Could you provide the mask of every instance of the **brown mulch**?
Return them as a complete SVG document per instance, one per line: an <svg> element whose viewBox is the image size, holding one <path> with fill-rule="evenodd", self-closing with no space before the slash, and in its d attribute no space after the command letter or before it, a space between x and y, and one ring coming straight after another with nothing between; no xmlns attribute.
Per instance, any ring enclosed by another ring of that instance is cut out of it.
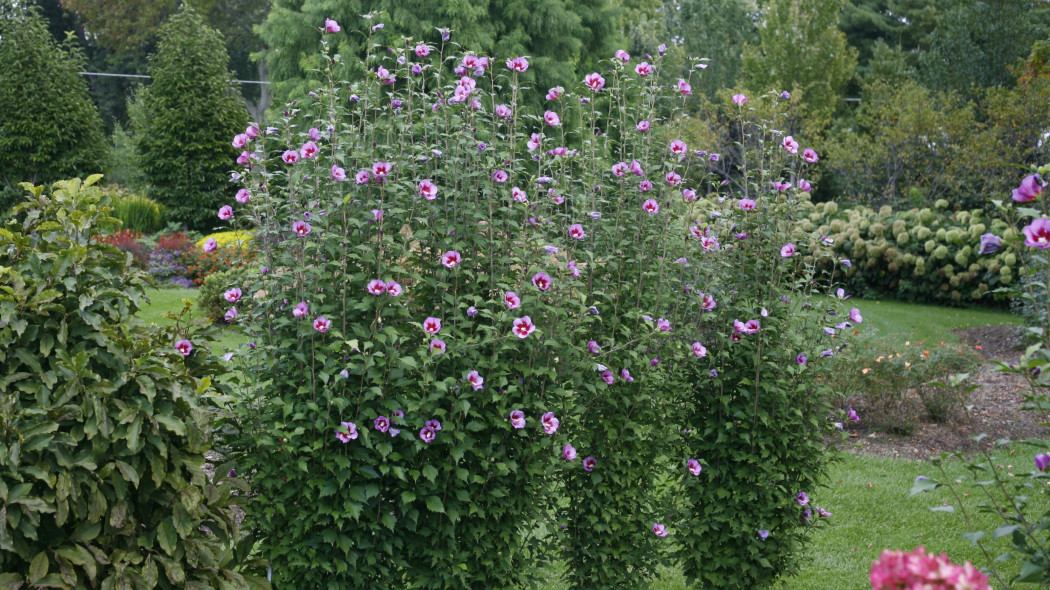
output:
<svg viewBox="0 0 1050 590"><path fill-rule="evenodd" d="M1021 355L1019 328L1010 326L985 326L958 331L960 338L978 351L985 360L975 376L978 388L971 392L967 403L973 405L970 420L962 414L946 424L920 422L913 433L905 436L877 432L863 421L846 424L850 437L844 448L860 454L910 459L925 459L939 455L943 452L964 452L976 450L978 444L989 446L999 439L1023 440L1033 438L1050 438L1050 428L1041 425L1042 419L1038 413L1020 410L1024 402L1020 394L1028 387L1022 377L998 371L993 361L1016 363ZM973 437L984 432L988 436L980 443L974 442Z"/></svg>

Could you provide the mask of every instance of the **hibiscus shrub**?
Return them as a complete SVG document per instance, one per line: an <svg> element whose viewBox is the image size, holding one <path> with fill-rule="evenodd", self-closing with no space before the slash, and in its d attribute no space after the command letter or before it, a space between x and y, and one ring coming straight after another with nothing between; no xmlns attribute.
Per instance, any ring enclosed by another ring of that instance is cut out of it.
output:
<svg viewBox="0 0 1050 590"><path fill-rule="evenodd" d="M133 316L145 300L146 273L130 265L117 248L94 234L112 219L95 177L58 182L50 193L23 183L30 193L0 233L0 414L0 587L101 588L265 588L266 580L237 573L247 551L234 551L240 532L232 508L242 483L222 469L210 480L202 469L219 403L209 378L218 368L206 351L207 335L183 321L189 306L170 328L149 328Z"/></svg>
<svg viewBox="0 0 1050 590"><path fill-rule="evenodd" d="M523 112L525 57L494 60L466 53L447 39L436 46L399 41L365 60L365 80L335 80L326 40L342 31L330 20L321 31L329 84L289 108L273 129L247 128L241 137L244 188L218 215L256 232L260 269L236 287L257 297L237 319L251 335L252 353L240 356L243 401L229 448L252 489L247 519L262 536L258 548L278 586L478 588L525 585L550 561L567 563L566 581L574 588L633 586L652 576L656 564L682 560L688 577L725 587L752 587L785 573L814 518L807 499L827 467L823 436L832 428L830 395L814 378L829 368L860 311L843 307L813 263L832 255L817 233L793 234L801 176L818 155L784 141L769 122L755 121L742 95L734 99L755 168L742 170L743 194L732 194L708 168L713 156L679 141L678 106L691 92L687 79L670 88L658 85L660 61L638 63L621 51L576 87L549 89L543 116Z"/></svg>

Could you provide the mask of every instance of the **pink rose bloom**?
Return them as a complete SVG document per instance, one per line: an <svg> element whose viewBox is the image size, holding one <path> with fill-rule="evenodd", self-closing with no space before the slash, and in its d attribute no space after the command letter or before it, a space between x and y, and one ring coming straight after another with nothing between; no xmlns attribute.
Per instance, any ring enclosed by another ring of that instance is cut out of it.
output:
<svg viewBox="0 0 1050 590"><path fill-rule="evenodd" d="M505 294L504 299L505 306L509 309L515 309L520 307L521 301L520 297L514 292L510 291Z"/></svg>
<svg viewBox="0 0 1050 590"><path fill-rule="evenodd" d="M299 236L304 237L310 234L312 230L310 224L303 221L295 221L292 225L293 232Z"/></svg>
<svg viewBox="0 0 1050 590"><path fill-rule="evenodd" d="M468 373L466 380L471 384L473 390L477 391L483 389L484 378L475 370L473 370Z"/></svg>
<svg viewBox="0 0 1050 590"><path fill-rule="evenodd" d="M223 205L223 206L219 208L217 215L220 220L230 220L233 216L233 210L231 206L227 205Z"/></svg>
<svg viewBox="0 0 1050 590"><path fill-rule="evenodd" d="M671 186L676 186L680 185L682 180L680 175L673 171L669 171L665 176L665 181Z"/></svg>
<svg viewBox="0 0 1050 590"><path fill-rule="evenodd" d="M437 186L429 179L423 179L418 186L418 192L420 196L427 200L435 200L437 193Z"/></svg>
<svg viewBox="0 0 1050 590"><path fill-rule="evenodd" d="M524 412L520 410L513 410L510 414L511 425L516 429L520 429L524 428L526 424L526 420Z"/></svg>
<svg viewBox="0 0 1050 590"><path fill-rule="evenodd" d="M521 339L523 339L530 335L535 330L535 326L532 322L530 316L525 316L514 320L512 332Z"/></svg>
<svg viewBox="0 0 1050 590"><path fill-rule="evenodd" d="M523 72L527 70L529 66L527 59L523 57L515 57L506 61L507 68L517 72Z"/></svg>
<svg viewBox="0 0 1050 590"><path fill-rule="evenodd" d="M642 206L644 212L651 214L655 214L659 212L659 205L656 200L652 199L647 199Z"/></svg>
<svg viewBox="0 0 1050 590"><path fill-rule="evenodd" d="M430 334L435 334L439 332L442 327L442 323L440 319L433 317L429 317L424 320L423 325L424 331Z"/></svg>
<svg viewBox="0 0 1050 590"><path fill-rule="evenodd" d="M330 33L337 33L341 31L341 28L337 22L333 19L326 19L324 27L325 32Z"/></svg>
<svg viewBox="0 0 1050 590"><path fill-rule="evenodd" d="M699 342L694 342L692 345L692 350L695 356L699 358L704 358L707 354L707 349Z"/></svg>
<svg viewBox="0 0 1050 590"><path fill-rule="evenodd" d="M345 169L335 164L333 164L330 171L331 178L338 181L342 181L346 179Z"/></svg>
<svg viewBox="0 0 1050 590"><path fill-rule="evenodd" d="M534 286L538 288L541 291L546 291L552 286L552 278L546 273L541 271L535 274L531 279Z"/></svg>
<svg viewBox="0 0 1050 590"><path fill-rule="evenodd" d="M299 318L304 317L308 312L308 304L304 301L300 301L295 307L292 312L293 316Z"/></svg>
<svg viewBox="0 0 1050 590"><path fill-rule="evenodd" d="M647 120L640 120L636 125L636 130L643 133L649 131L651 126L650 122Z"/></svg>
<svg viewBox="0 0 1050 590"><path fill-rule="evenodd" d="M687 463L687 468L690 474L697 476L701 473L702 469L700 462L695 459L690 459Z"/></svg>
<svg viewBox="0 0 1050 590"><path fill-rule="evenodd" d="M560 421L555 416L553 412L547 412L542 415L541 420L545 433L549 435L553 434L559 429Z"/></svg>
<svg viewBox="0 0 1050 590"><path fill-rule="evenodd" d="M854 322L859 324L863 322L863 319L859 309L854 307L852 307L849 315L849 319Z"/></svg>
<svg viewBox="0 0 1050 590"><path fill-rule="evenodd" d="M236 308L230 308L224 315L225 321L230 322L234 321L238 317L239 313Z"/></svg>
<svg viewBox="0 0 1050 590"><path fill-rule="evenodd" d="M1043 218L1039 218L1023 228L1023 232L1025 236L1025 246L1043 249L1050 248L1050 219Z"/></svg>
<svg viewBox="0 0 1050 590"><path fill-rule="evenodd" d="M245 148L248 142L248 137L244 134L236 134L232 142L232 146L238 149L242 149Z"/></svg>
<svg viewBox="0 0 1050 590"><path fill-rule="evenodd" d="M231 303L236 303L242 296L242 290L238 287L234 287L224 292L224 299Z"/></svg>
<svg viewBox="0 0 1050 590"><path fill-rule="evenodd" d="M583 461L583 467L586 471L591 472L596 468L597 464L596 458L592 456L587 456Z"/></svg>
<svg viewBox="0 0 1050 590"><path fill-rule="evenodd" d="M175 349L181 354L185 357L190 355L192 353L193 347L192 343L186 339L179 339L174 345Z"/></svg>
<svg viewBox="0 0 1050 590"><path fill-rule="evenodd" d="M636 74L643 77L652 74L653 70L652 66L647 62L643 61L636 66L635 69Z"/></svg>
<svg viewBox="0 0 1050 590"><path fill-rule="evenodd" d="M417 56L421 58L429 56L430 51L430 47L425 44L420 44L415 46L414 51Z"/></svg>
<svg viewBox="0 0 1050 590"><path fill-rule="evenodd" d="M374 163L372 167L372 174L378 178L384 177L389 174L391 167L389 163L385 161L379 161Z"/></svg>
<svg viewBox="0 0 1050 590"><path fill-rule="evenodd" d="M577 455L576 449L570 444L563 445L562 454L563 458L568 461L573 461L576 459Z"/></svg>
<svg viewBox="0 0 1050 590"><path fill-rule="evenodd" d="M572 224L569 228L569 235L574 239L579 240L585 237L586 234L581 224Z"/></svg>
<svg viewBox="0 0 1050 590"><path fill-rule="evenodd" d="M614 57L620 60L625 63L629 62L631 58L629 54L624 50L620 49L615 52Z"/></svg>
<svg viewBox="0 0 1050 590"><path fill-rule="evenodd" d="M785 137L782 143L783 148L790 154L796 154L799 148L798 142L794 140L793 136L790 135Z"/></svg>
<svg viewBox="0 0 1050 590"><path fill-rule="evenodd" d="M431 352L439 355L445 353L447 349L447 345L444 341L439 339L436 339L431 342L430 347Z"/></svg>
<svg viewBox="0 0 1050 590"><path fill-rule="evenodd" d="M744 105L747 101L747 97L743 94L737 94L732 97L732 103L736 105L740 106Z"/></svg>
<svg viewBox="0 0 1050 590"><path fill-rule="evenodd" d="M398 297L403 293L403 289L401 285L396 281L391 280L386 282L386 290L388 295L394 297Z"/></svg>
<svg viewBox="0 0 1050 590"><path fill-rule="evenodd" d="M685 95L692 95L691 86L685 79L679 78L677 84L677 88L679 92Z"/></svg>
<svg viewBox="0 0 1050 590"><path fill-rule="evenodd" d="M314 320L313 325L314 329L322 333L327 332L331 324L330 320L322 316L320 316Z"/></svg>
<svg viewBox="0 0 1050 590"><path fill-rule="evenodd" d="M560 126L561 122L559 116L554 112L550 110L546 110L544 114L544 121L550 126Z"/></svg>
<svg viewBox="0 0 1050 590"><path fill-rule="evenodd" d="M806 162L811 163L815 163L820 159L814 149L806 148L803 153L803 158Z"/></svg>
<svg viewBox="0 0 1050 590"><path fill-rule="evenodd" d="M523 203L527 202L527 196L526 192L518 187L513 187L511 192L513 200L517 202Z"/></svg>
<svg viewBox="0 0 1050 590"><path fill-rule="evenodd" d="M428 426L424 426L419 433L419 437L421 441L427 444L431 443L435 439L436 435L436 431L432 427Z"/></svg>
<svg viewBox="0 0 1050 590"><path fill-rule="evenodd" d="M636 160L632 160L630 164L630 171L638 176L643 176L644 172L642 168L640 163Z"/></svg>
<svg viewBox="0 0 1050 590"><path fill-rule="evenodd" d="M503 119L511 117L512 113L512 109L508 106L504 104L500 104L496 106L495 111L496 116Z"/></svg>
<svg viewBox="0 0 1050 590"><path fill-rule="evenodd" d="M355 176L355 180L358 185L360 185L368 183L370 179L370 173L365 170L360 170Z"/></svg>
<svg viewBox="0 0 1050 590"><path fill-rule="evenodd" d="M235 196L235 200L239 203L244 204L248 203L250 199L250 193L247 189L243 188L238 190Z"/></svg>
<svg viewBox="0 0 1050 590"><path fill-rule="evenodd" d="M1024 178L1018 188L1012 190L1012 199L1016 202L1030 202L1036 199L1043 191L1043 184L1038 175L1029 175Z"/></svg>
<svg viewBox="0 0 1050 590"><path fill-rule="evenodd" d="M794 256L796 252L795 245L791 243L786 243L780 250L780 254L782 258L789 258Z"/></svg>
<svg viewBox="0 0 1050 590"><path fill-rule="evenodd" d="M671 142L669 148L672 153L676 155L682 155L686 153L687 149L687 144L680 140L676 139Z"/></svg>
<svg viewBox="0 0 1050 590"><path fill-rule="evenodd" d="M594 72L585 76L584 82L591 90L596 92L601 90L604 86L606 82L602 76L596 72Z"/></svg>
<svg viewBox="0 0 1050 590"><path fill-rule="evenodd" d="M663 538L667 536L668 532L664 524L658 523L654 523L652 527L653 533L658 537Z"/></svg>
<svg viewBox="0 0 1050 590"><path fill-rule="evenodd" d="M701 299L701 308L705 311L713 311L716 307L716 300L710 295L702 293L698 293L698 295Z"/></svg>
<svg viewBox="0 0 1050 590"><path fill-rule="evenodd" d="M538 133L532 133L529 140L527 142L527 147L529 152L532 152L539 148L541 141L540 137Z"/></svg>
<svg viewBox="0 0 1050 590"><path fill-rule="evenodd" d="M375 296L383 295L386 291L387 286L385 282L381 280L377 279L372 279L368 284L366 288L369 293Z"/></svg>
<svg viewBox="0 0 1050 590"><path fill-rule="evenodd" d="M282 155L283 161L287 164L294 164L298 161L300 156L299 153L293 150L286 150Z"/></svg>
<svg viewBox="0 0 1050 590"><path fill-rule="evenodd" d="M751 199L743 198L738 201L738 205L741 210L748 211L753 211L756 207L756 202Z"/></svg>
<svg viewBox="0 0 1050 590"><path fill-rule="evenodd" d="M335 435L338 440L344 443L348 443L352 440L358 438L358 433L356 425L352 422L347 422L345 421L340 423L340 428L335 429Z"/></svg>
<svg viewBox="0 0 1050 590"><path fill-rule="evenodd" d="M623 177L629 169L627 163L622 161L615 164L611 167L611 171L615 176L619 177Z"/></svg>
<svg viewBox="0 0 1050 590"><path fill-rule="evenodd" d="M461 257L459 251L447 251L442 257L442 264L448 268L453 268L459 265L461 261Z"/></svg>
<svg viewBox="0 0 1050 590"><path fill-rule="evenodd" d="M260 132L258 128L253 124L246 128L244 133L247 138L252 139L256 138Z"/></svg>

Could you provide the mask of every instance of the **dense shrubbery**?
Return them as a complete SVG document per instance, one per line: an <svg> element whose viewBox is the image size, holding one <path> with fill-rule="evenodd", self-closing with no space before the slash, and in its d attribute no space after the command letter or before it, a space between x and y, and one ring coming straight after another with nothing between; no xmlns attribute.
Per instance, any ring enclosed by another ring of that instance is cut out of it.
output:
<svg viewBox="0 0 1050 590"><path fill-rule="evenodd" d="M257 230L260 270L242 278L241 298L256 292L252 311L237 308L256 348L240 358L243 394L239 433L228 441L254 491L247 516L260 533L259 554L272 564L275 583L317 587L506 587L526 583L548 560L568 561L567 582L576 589L644 584L657 563L681 560L688 578L720 587L755 587L790 571L797 548L823 510L808 504L827 463L823 435L833 431L830 391L815 378L829 370L860 313L844 307L804 258L838 260L814 228L798 235L791 215L801 194L791 184L818 159L812 149L790 154L780 147L778 97L769 96L771 121L757 121L745 96L734 97L734 115L748 142L738 193L731 195L709 167L716 157L681 142L678 108L689 81L667 88L657 84L659 64L618 55L580 84L550 90L543 118L518 111L528 92L518 78L530 66L525 58L482 60L447 42L439 46L399 44L366 60L367 79L350 84L334 79L290 110L272 134L245 129L244 191L218 215ZM451 75L443 65L451 57L464 74ZM322 47L340 30L331 20ZM721 198L696 200L709 190Z"/></svg>
<svg viewBox="0 0 1050 590"><path fill-rule="evenodd" d="M151 234L161 231L165 226L165 218L164 207L152 200L138 195L129 193L116 186L111 186L104 189L111 198L112 215L121 221L124 229L145 234Z"/></svg>
<svg viewBox="0 0 1050 590"><path fill-rule="evenodd" d="M798 227L802 232L816 232L833 240L833 246L840 258L851 260L851 267L845 271L845 282L853 292L875 296L888 295L904 300L955 304L980 302L985 305L995 300L990 294L999 287L1012 284L1019 276L1020 260L1016 252L1002 250L982 254L981 236L987 233L997 234L1007 239L1014 239L1021 233L1005 220L989 216L980 210L956 211L950 209L947 201L940 200L931 208L914 208L898 212L886 205L877 210L866 206L841 207L835 202L813 204L803 201L801 218Z"/></svg>
<svg viewBox="0 0 1050 590"><path fill-rule="evenodd" d="M246 558L233 550L239 534L232 510L234 490L244 490L243 483L221 467L210 481L202 469L221 397L206 376L220 372L207 350L207 336L201 326L185 323L186 309L169 328L147 328L133 316L144 300L145 273L128 264L115 248L92 236L108 220L105 196L93 185L98 178L60 182L46 195L42 187L30 187L29 201L17 207L0 235L0 389L0 498L0 587L78 588L268 587L264 580L246 577L232 570Z"/></svg>

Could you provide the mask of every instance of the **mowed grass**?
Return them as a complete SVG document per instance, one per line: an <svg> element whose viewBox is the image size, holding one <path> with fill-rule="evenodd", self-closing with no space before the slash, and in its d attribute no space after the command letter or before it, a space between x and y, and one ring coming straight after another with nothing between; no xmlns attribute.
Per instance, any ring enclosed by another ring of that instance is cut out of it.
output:
<svg viewBox="0 0 1050 590"><path fill-rule="evenodd" d="M955 308L905 302L888 299L854 299L849 302L860 309L864 319L862 332L873 328L879 338L886 340L937 343L944 342L949 345L961 341L953 332L967 328L995 325L1022 325L1023 321L1021 317L1000 309L976 308Z"/></svg>
<svg viewBox="0 0 1050 590"><path fill-rule="evenodd" d="M159 326L171 325L174 321L164 316L169 312L178 313L183 309L183 300L188 299L195 302L189 313L193 317L201 317L195 304L199 290L193 289L170 288L172 289L148 289L146 293L150 302L139 311L138 316L148 324L155 324ZM225 329L222 336L215 344L214 350L220 353L236 349L248 342L247 337L231 327Z"/></svg>

